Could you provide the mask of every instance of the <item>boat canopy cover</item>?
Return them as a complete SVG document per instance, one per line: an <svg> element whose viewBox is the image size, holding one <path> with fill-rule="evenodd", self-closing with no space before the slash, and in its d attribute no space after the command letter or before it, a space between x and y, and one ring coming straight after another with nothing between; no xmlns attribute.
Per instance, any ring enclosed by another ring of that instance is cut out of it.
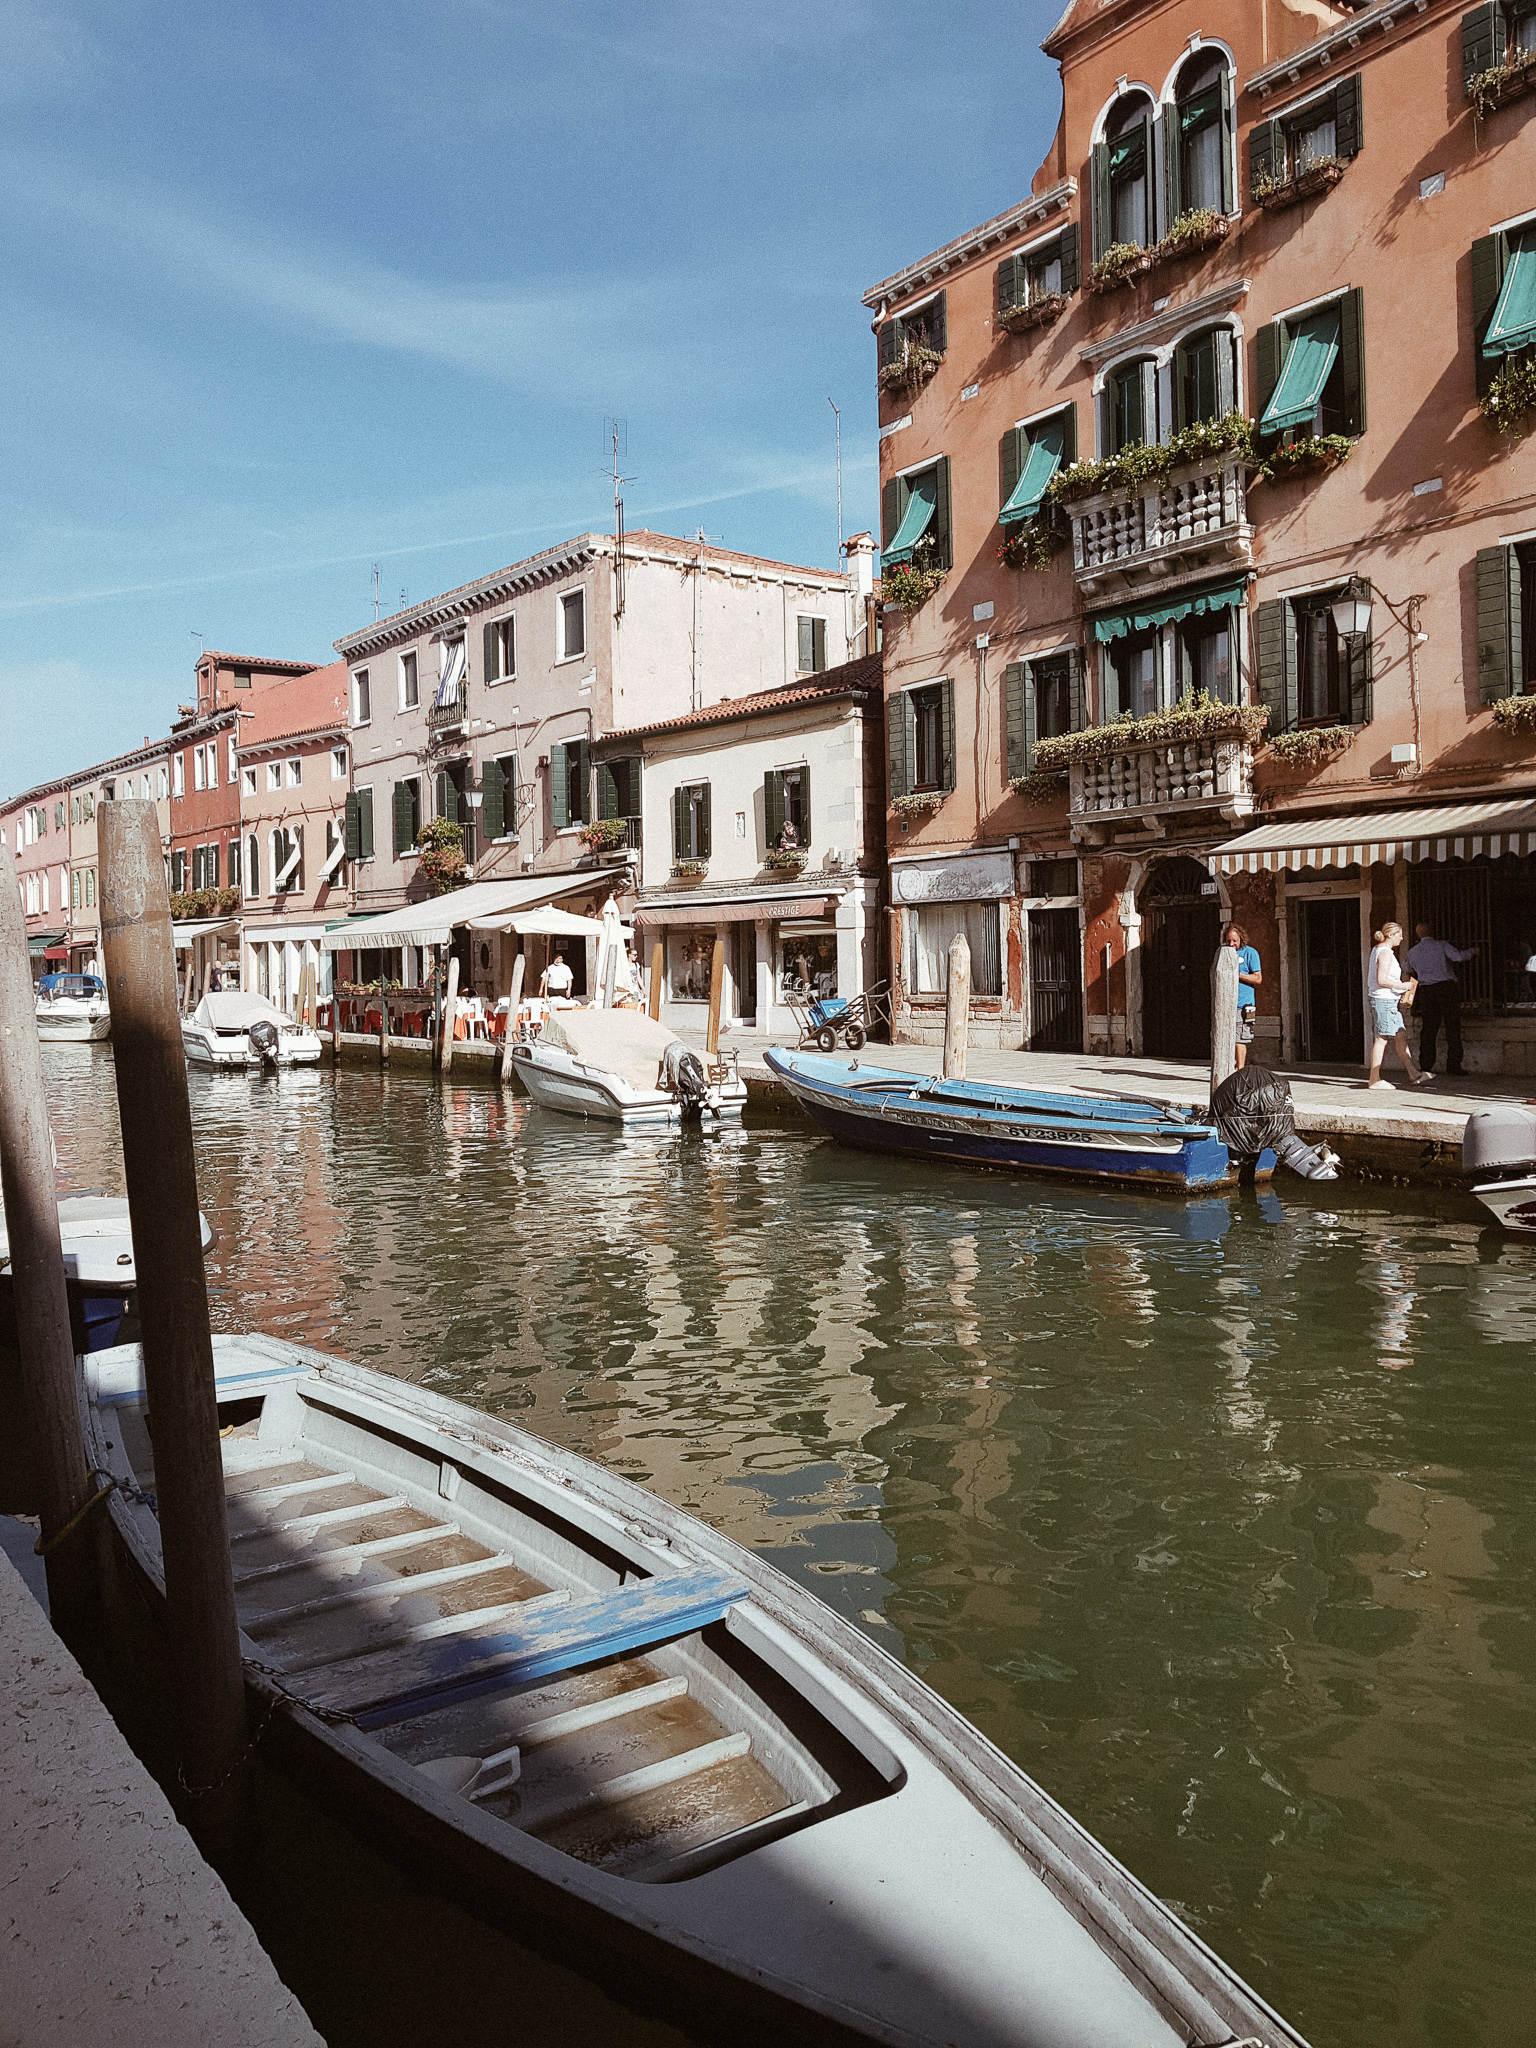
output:
<svg viewBox="0 0 1536 2048"><path fill-rule="evenodd" d="M590 872L579 876L563 875L473 884L440 897L406 905L365 918L350 918L327 929L320 944L326 952L447 944L455 927L497 926L504 929L520 910L525 911L575 893L594 894L607 878Z"/></svg>
<svg viewBox="0 0 1536 2048"><path fill-rule="evenodd" d="M553 1011L541 1031L540 1043L563 1051L588 1066L619 1076L637 1093L657 1090L661 1064L666 1048L678 1039L678 1033L638 1011L581 1009Z"/></svg>
<svg viewBox="0 0 1536 2048"><path fill-rule="evenodd" d="M232 1033L246 1031L256 1022L267 1021L281 1028L290 1027L292 1019L265 997L256 992L222 991L207 993L191 1015L191 1021L218 1032Z"/></svg>

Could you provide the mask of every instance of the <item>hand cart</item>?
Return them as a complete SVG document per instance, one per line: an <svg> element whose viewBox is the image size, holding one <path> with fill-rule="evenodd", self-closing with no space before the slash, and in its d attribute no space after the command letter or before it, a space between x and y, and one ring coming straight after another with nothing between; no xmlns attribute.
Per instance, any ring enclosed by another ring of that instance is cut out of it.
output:
<svg viewBox="0 0 1536 2048"><path fill-rule="evenodd" d="M889 984L882 983L852 998L826 997L812 1002L797 1002L791 994L786 1002L800 1032L798 1049L805 1050L814 1046L826 1054L834 1052L840 1035L850 1052L863 1048L871 1031L883 1025L889 1028L892 1021Z"/></svg>

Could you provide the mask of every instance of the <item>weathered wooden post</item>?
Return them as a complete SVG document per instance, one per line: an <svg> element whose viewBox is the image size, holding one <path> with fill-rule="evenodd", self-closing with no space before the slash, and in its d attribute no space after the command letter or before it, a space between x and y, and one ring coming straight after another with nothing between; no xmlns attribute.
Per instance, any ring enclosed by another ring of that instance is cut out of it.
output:
<svg viewBox="0 0 1536 2048"><path fill-rule="evenodd" d="M648 998L648 1015L654 1021L660 1021L663 989L663 945L659 939L653 945L651 965L650 987Z"/></svg>
<svg viewBox="0 0 1536 2048"><path fill-rule="evenodd" d="M962 932L957 934L951 945L948 958L946 1021L942 1071L944 1079L964 1079L966 1075L971 978L971 957L967 936Z"/></svg>
<svg viewBox="0 0 1536 2048"><path fill-rule="evenodd" d="M512 1068L512 1050L516 1040L517 1015L524 983L526 962L525 953L519 952L514 962L508 1007L506 1032L503 1041L498 1068L498 1078L504 1085L510 1077Z"/></svg>
<svg viewBox="0 0 1536 2048"><path fill-rule="evenodd" d="M449 961L447 988L442 1020L440 1043L440 1064L445 1075L450 1070L453 1054L460 965L456 954Z"/></svg>
<svg viewBox="0 0 1536 2048"><path fill-rule="evenodd" d="M383 980L381 975L380 995L379 1058L381 1068L387 1067L389 1059L389 1046L390 1024L388 996L383 986Z"/></svg>
<svg viewBox="0 0 1536 2048"><path fill-rule="evenodd" d="M1239 974L1238 948L1223 943L1218 949L1211 971L1211 1054L1210 1083L1212 1098L1218 1088L1234 1071L1238 1020Z"/></svg>
<svg viewBox="0 0 1536 2048"><path fill-rule="evenodd" d="M116 1085L138 1290L145 1382L154 1436L156 1487L169 1627L179 1682L183 1783L197 1802L194 1818L214 1823L232 1808L246 1742L245 1706L227 1530L224 1482L186 1066L177 1008L169 911L155 807L149 800L113 802L100 810L101 932L112 1017Z"/></svg>
<svg viewBox="0 0 1536 2048"><path fill-rule="evenodd" d="M12 851L0 843L0 1173L8 1235L25 1433L18 1462L34 1490L32 1498L0 1501L0 1509L40 1514L50 1604L55 1625L67 1639L88 1629L95 1598L92 1548L84 1530L63 1534L97 1490L86 1468L80 1429L75 1360L27 939Z"/></svg>
<svg viewBox="0 0 1536 2048"><path fill-rule="evenodd" d="M717 935L713 946L706 1049L711 1056L718 1055L723 989L725 949L724 940Z"/></svg>
<svg viewBox="0 0 1536 2048"><path fill-rule="evenodd" d="M340 1064L342 1029L342 999L336 975L336 959L334 953L331 957L332 969L331 1020L331 1047L334 1066Z"/></svg>
<svg viewBox="0 0 1536 2048"><path fill-rule="evenodd" d="M606 1010L613 1009L617 968L621 942L616 938L605 947L601 983L601 1007Z"/></svg>

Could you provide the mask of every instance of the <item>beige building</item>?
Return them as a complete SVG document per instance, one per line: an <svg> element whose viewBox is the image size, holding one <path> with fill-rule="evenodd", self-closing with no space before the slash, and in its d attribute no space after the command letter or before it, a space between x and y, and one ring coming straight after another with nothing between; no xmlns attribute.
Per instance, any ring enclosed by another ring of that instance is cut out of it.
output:
<svg viewBox="0 0 1536 2048"><path fill-rule="evenodd" d="M73 777L68 782L69 857L70 877L69 924L70 970L101 975L104 970L100 944L100 871L98 845L98 817L101 804L115 800L140 799L154 802L170 881L169 854L171 842L171 765L168 741L161 739L151 745L112 759Z"/></svg>

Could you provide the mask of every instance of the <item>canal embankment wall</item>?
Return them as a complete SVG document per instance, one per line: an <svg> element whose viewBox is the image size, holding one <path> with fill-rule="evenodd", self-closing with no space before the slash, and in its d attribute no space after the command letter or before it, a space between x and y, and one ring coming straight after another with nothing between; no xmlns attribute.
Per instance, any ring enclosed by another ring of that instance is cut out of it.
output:
<svg viewBox="0 0 1536 2048"><path fill-rule="evenodd" d="M1466 1188L1459 1157L1466 1120L1473 1110L1496 1100L1523 1100L1528 1081L1472 1076L1441 1086L1369 1091L1355 1072L1288 1072L1299 1134L1309 1143L1325 1142L1339 1155L1344 1178L1396 1184ZM1130 1096L1180 1108L1203 1107L1209 1100L1208 1078L1199 1067L1155 1059L973 1049L967 1062L970 1079L1051 1091ZM767 1066L763 1055L773 1041L759 1034L731 1034L723 1044L737 1056L753 1114L798 1119L798 1107ZM869 1044L856 1055L860 1063L924 1074L938 1074L943 1056L938 1046ZM494 1083L501 1048L472 1039L456 1044L450 1069L454 1077ZM421 1038L391 1037L388 1064L409 1071L431 1070L432 1044ZM341 1063L379 1065L381 1047L377 1036L342 1035ZM703 1049L703 1029L678 1034Z"/></svg>
<svg viewBox="0 0 1536 2048"><path fill-rule="evenodd" d="M209 1867L11 1561L0 1545L0 1725L7 1731L0 1777L0 1865L5 1871L5 1907L0 1932L0 2039L36 2048L207 2048L324 2048L322 2042L218 1876ZM35 1530L7 1518L7 1529L31 1541Z"/></svg>

